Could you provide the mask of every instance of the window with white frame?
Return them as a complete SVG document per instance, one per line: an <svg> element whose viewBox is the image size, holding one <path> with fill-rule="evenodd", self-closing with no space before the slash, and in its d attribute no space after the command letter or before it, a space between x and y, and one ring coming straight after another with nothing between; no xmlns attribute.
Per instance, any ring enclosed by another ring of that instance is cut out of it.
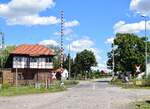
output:
<svg viewBox="0 0 150 109"><path fill-rule="evenodd" d="M37 62L37 58L30 58L30 62Z"/></svg>
<svg viewBox="0 0 150 109"><path fill-rule="evenodd" d="M52 58L48 57L46 59L46 63L48 63L52 62Z"/></svg>

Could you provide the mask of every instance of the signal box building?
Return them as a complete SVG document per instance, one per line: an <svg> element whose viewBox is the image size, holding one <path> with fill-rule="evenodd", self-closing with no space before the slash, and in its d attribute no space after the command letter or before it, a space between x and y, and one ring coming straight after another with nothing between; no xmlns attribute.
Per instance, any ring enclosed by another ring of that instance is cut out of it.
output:
<svg viewBox="0 0 150 109"><path fill-rule="evenodd" d="M11 52L6 64L6 67L11 69L11 71L9 75L8 73L6 74L10 76L6 78L8 82L13 84L16 83L16 79L19 85L20 84L32 84L36 82L40 82L41 83L50 81L51 77L51 75L53 68L53 63L54 51L42 45L29 45L25 44L17 47L16 48L13 52Z"/></svg>

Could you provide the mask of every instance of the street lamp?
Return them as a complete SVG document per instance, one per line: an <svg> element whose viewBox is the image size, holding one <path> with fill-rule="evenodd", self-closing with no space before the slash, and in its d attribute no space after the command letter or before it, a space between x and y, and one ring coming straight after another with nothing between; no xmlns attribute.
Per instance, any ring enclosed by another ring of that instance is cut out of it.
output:
<svg viewBox="0 0 150 109"><path fill-rule="evenodd" d="M148 39L147 34L147 17L144 15L140 15L144 18L145 24L145 39L146 37L145 46L145 75L148 76L147 65L147 43Z"/></svg>

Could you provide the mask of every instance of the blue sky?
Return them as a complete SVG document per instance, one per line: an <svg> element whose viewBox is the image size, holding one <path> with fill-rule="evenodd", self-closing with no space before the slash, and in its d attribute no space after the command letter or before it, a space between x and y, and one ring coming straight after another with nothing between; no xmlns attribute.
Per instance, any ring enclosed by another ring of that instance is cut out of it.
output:
<svg viewBox="0 0 150 109"><path fill-rule="evenodd" d="M92 50L95 54L99 64L99 68L105 69L106 67L107 56L107 52L111 50L111 46L110 44L116 32L128 32L143 35L144 26L144 22L142 18L136 13L143 13L148 16L150 15L150 8L148 8L150 4L149 0L54 0L56 1L50 0L0 0L0 30L5 33L5 41L7 45L16 44L21 44L28 43L37 44L39 43L44 45L49 44L59 46L60 41L60 37L58 32L60 31L60 11L63 10L65 14L65 39L64 37L65 52L68 53L68 45L70 42L72 57L77 52L83 51L81 50L86 49ZM149 23L148 25L148 31L150 28Z"/></svg>

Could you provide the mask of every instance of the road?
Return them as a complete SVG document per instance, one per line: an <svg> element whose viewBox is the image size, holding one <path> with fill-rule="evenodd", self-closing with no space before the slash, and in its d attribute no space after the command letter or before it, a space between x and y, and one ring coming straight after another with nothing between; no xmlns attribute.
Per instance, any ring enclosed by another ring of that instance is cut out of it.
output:
<svg viewBox="0 0 150 109"><path fill-rule="evenodd" d="M150 90L145 90L139 89L141 90L129 89L123 89L116 87L110 85L105 81L100 80L95 82L91 81L82 82L78 85L74 87L69 89L68 91L56 93L37 94L33 95L27 95L12 97L0 97L0 109L133 109L131 104L131 106L130 107L129 103L133 102L139 99L144 99L148 97L150 97Z"/></svg>

